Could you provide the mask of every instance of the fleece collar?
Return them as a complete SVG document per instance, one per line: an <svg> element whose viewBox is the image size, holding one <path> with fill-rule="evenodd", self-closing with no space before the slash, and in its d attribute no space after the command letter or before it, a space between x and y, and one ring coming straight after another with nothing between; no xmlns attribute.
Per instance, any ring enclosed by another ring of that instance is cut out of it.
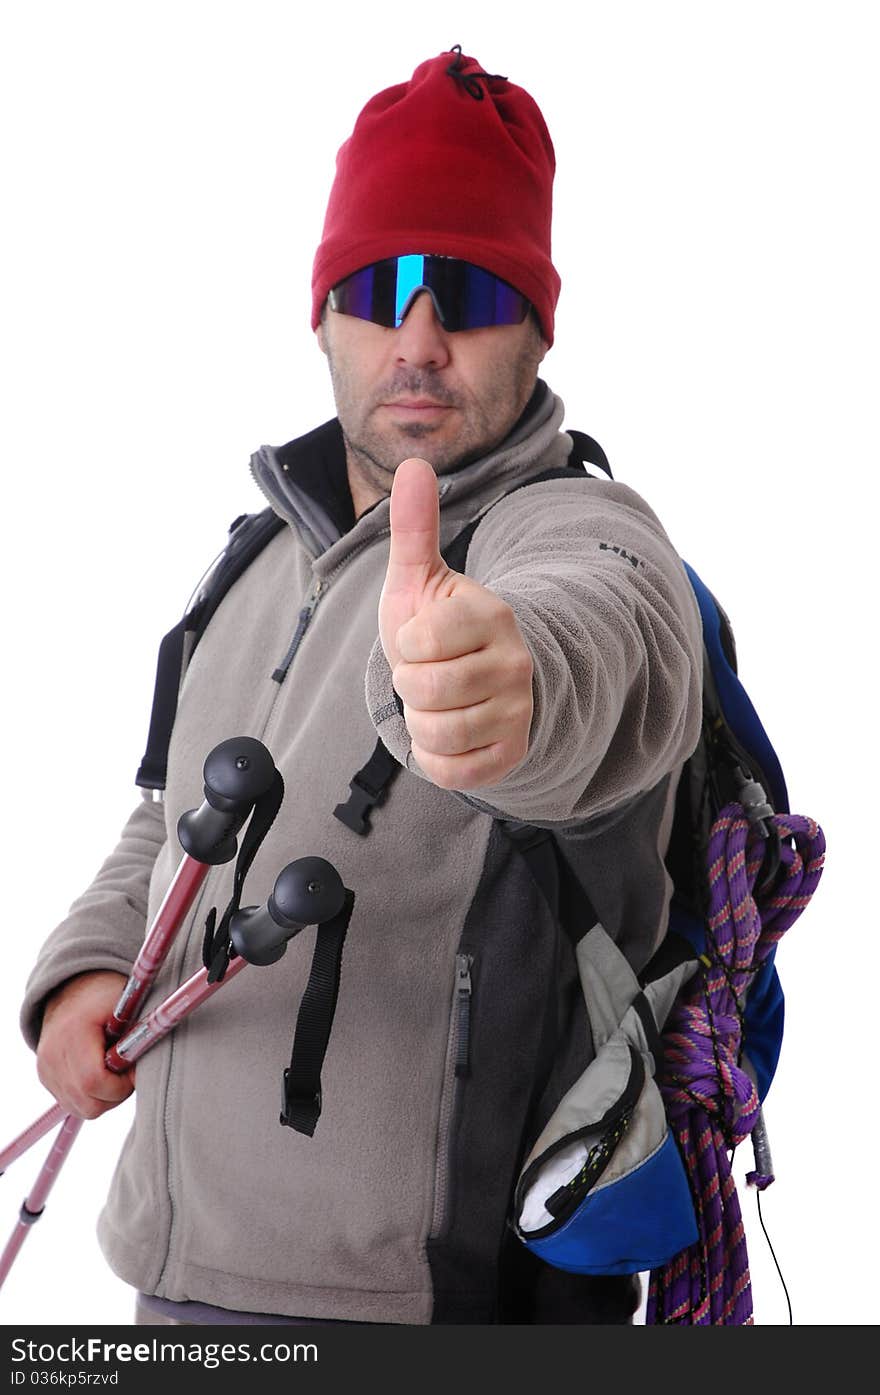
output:
<svg viewBox="0 0 880 1395"><path fill-rule="evenodd" d="M389 531L389 499L382 498L356 521L348 485L344 442L337 418L281 447L262 445L250 460L253 478L275 511L293 526L314 559L316 571L323 574L335 568L348 554ZM439 479L441 509L441 545L468 519L519 481L548 468L564 464L571 449L571 439L561 431L564 405L540 380L526 409L507 437L491 453Z"/></svg>

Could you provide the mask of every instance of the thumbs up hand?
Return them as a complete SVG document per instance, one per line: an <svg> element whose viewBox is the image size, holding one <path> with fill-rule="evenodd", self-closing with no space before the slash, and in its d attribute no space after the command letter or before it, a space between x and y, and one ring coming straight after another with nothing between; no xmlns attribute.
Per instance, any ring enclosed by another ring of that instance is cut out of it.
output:
<svg viewBox="0 0 880 1395"><path fill-rule="evenodd" d="M403 462L396 471L390 500L391 548L379 606L379 633L395 687L404 704L404 718L411 737L413 755L425 775L441 788L467 790L498 783L526 754L533 710L532 687L533 662L511 608L494 593L473 580L448 568L439 552L439 507L436 473L426 461L414 457Z"/></svg>

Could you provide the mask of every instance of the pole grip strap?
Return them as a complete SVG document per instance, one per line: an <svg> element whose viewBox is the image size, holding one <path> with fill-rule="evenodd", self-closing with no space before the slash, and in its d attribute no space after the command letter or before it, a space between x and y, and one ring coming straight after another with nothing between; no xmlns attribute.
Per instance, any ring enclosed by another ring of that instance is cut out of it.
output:
<svg viewBox="0 0 880 1395"><path fill-rule="evenodd" d="M233 893L218 926L216 908L212 908L206 919L202 955L204 967L208 970L208 983L214 983L222 980L232 956L230 933L230 922L239 908L245 879L256 853L278 813L284 794L284 781L278 770L269 788L255 803L248 827L241 844L234 873Z"/></svg>
<svg viewBox="0 0 880 1395"><path fill-rule="evenodd" d="M290 1063L283 1073L282 1102L280 1124L312 1137L322 1108L321 1071L335 1012L340 980L342 951L354 904L354 894L346 888L344 905L336 916L318 926L309 981L300 1004Z"/></svg>

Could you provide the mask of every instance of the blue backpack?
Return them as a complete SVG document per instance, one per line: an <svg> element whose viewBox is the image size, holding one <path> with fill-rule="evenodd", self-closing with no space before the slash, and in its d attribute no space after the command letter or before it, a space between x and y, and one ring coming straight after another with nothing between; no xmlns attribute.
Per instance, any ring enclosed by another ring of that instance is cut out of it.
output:
<svg viewBox="0 0 880 1395"><path fill-rule="evenodd" d="M545 1262L577 1273L598 1275L658 1270L700 1240L700 1201L669 1119L658 1080L662 1074L664 1026L686 983L713 960L705 868L712 826L724 807L737 806L766 840L759 881L769 888L780 867L780 839L770 819L788 812L787 792L778 757L737 673L733 635L727 616L693 568L684 563L701 615L704 644L703 727L699 744L682 771L666 863L674 886L668 932L658 952L638 977L599 924L581 886L566 889L579 908L572 940L597 1056L558 1105L522 1167L514 1198L513 1226L520 1239ZM783 1034L784 1001L773 948L749 977L748 992L741 994L740 1057L747 1059L759 1102L765 1099L778 1063ZM574 446L565 467L547 471L527 483L570 477L592 465L611 475L604 452L590 436L570 431ZM552 904L552 880L566 874L562 860L535 856L530 861L532 873ZM464 572L467 548L480 519L469 524L442 553L449 566ZM531 858L528 828L518 829L525 857Z"/></svg>

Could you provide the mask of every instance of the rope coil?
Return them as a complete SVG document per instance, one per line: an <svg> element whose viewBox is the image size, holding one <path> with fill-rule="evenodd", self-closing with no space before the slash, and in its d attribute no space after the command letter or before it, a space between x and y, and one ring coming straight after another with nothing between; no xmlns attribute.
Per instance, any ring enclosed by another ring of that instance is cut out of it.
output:
<svg viewBox="0 0 880 1395"><path fill-rule="evenodd" d="M706 949L701 968L673 1009L663 1035L664 1061L658 1082L690 1182L698 1227L698 1242L651 1275L645 1324L716 1325L752 1325L753 1313L745 1233L729 1156L760 1124L760 1099L743 1059L744 1012L748 987L785 932L807 906L818 884L824 863L825 838L813 819L789 815L773 815L768 832L778 840L780 870L772 885L755 890L768 842L737 803L723 808L711 831L707 859L710 898ZM759 1187L772 1181L772 1173L748 1175Z"/></svg>

